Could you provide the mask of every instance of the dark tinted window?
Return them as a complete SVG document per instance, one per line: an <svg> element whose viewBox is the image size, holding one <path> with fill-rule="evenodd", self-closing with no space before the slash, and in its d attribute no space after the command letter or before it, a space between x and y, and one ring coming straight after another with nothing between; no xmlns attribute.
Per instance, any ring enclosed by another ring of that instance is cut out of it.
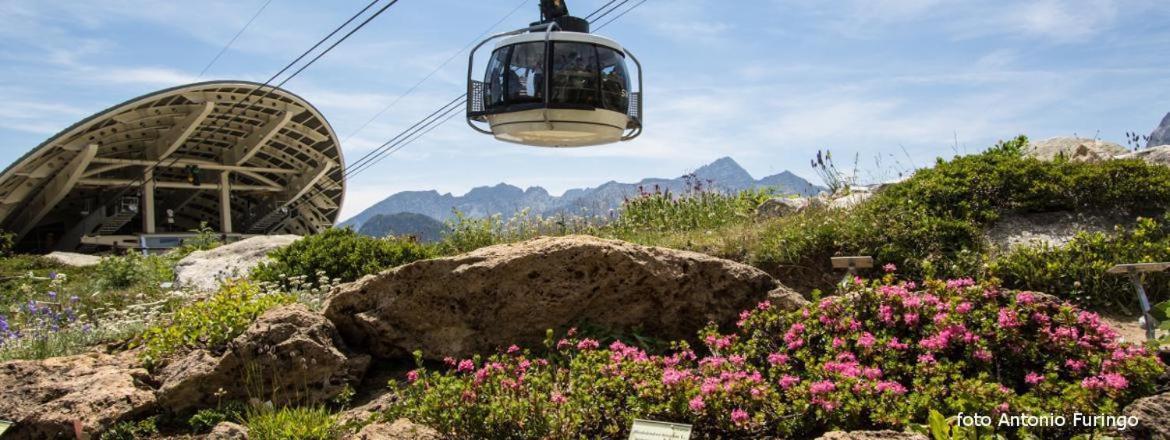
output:
<svg viewBox="0 0 1170 440"><path fill-rule="evenodd" d="M553 74L551 97L552 103L598 106L598 69L596 48L589 43L557 42L554 45L552 66Z"/></svg>
<svg viewBox="0 0 1170 440"><path fill-rule="evenodd" d="M542 102L544 94L545 42L531 42L514 45L508 64L508 68L505 72L507 103L511 104L531 102Z"/></svg>
<svg viewBox="0 0 1170 440"><path fill-rule="evenodd" d="M488 66L484 81L485 85L484 96L484 102L487 107L502 105L505 97L504 90L505 80L504 69L510 49L508 46L494 51L490 60Z"/></svg>
<svg viewBox="0 0 1170 440"><path fill-rule="evenodd" d="M602 103L603 108L620 112L624 114L628 113L629 107L629 99L630 81L623 57L620 53L612 49L598 46Z"/></svg>

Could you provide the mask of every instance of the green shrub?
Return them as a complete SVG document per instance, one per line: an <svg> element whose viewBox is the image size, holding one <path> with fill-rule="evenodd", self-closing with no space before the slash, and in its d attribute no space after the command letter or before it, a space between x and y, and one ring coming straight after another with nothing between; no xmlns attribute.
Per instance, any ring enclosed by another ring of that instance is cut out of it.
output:
<svg viewBox="0 0 1170 440"><path fill-rule="evenodd" d="M312 283L320 277L348 282L389 268L434 256L434 251L429 247L408 239L391 237L375 238L361 235L349 228L327 230L321 233L305 237L283 248L278 249L269 254L271 262L259 266L253 272L251 279L289 286L288 278L301 277Z"/></svg>
<svg viewBox="0 0 1170 440"><path fill-rule="evenodd" d="M741 314L736 333L722 334L712 327L702 333L707 356L679 342L671 353L656 356L618 341L603 349L596 340L570 335L554 343L550 335L543 356L515 347L485 359L448 360L448 370L413 369L404 384L391 384L400 399L387 409L386 418L408 417L453 438L624 438L634 417L691 424L697 438L812 438L827 430L902 429L927 420L929 412L998 414L1114 414L1129 402L1154 392L1165 366L1143 347L1117 343L1117 335L1095 315L1068 304L1049 303L1033 293L1004 290L991 283L978 284L969 279L927 282L923 288L907 282L894 283L892 274L879 282L850 284L845 292L795 312L782 312L766 302ZM1044 438L1065 438L1089 428L1071 427L1014 431L1008 434L1034 434Z"/></svg>
<svg viewBox="0 0 1170 440"><path fill-rule="evenodd" d="M204 348L216 351L221 349L231 340L240 334L262 313L279 305L293 303L296 299L293 295L282 293L265 293L255 284L241 280L226 283L208 299L185 306L175 312L169 323L149 328L143 334L137 344L143 346L142 357L145 363L153 366L175 353L189 349Z"/></svg>
<svg viewBox="0 0 1170 440"><path fill-rule="evenodd" d="M606 228L619 235L637 232L667 232L697 230L710 230L730 224L749 221L754 217L756 209L772 195L768 190L747 190L734 194L726 194L710 191L693 191L677 197L668 192L657 191L645 193L625 201L616 220Z"/></svg>
<svg viewBox="0 0 1170 440"><path fill-rule="evenodd" d="M482 218L473 218L465 216L462 212L456 211L453 218L447 221L447 232L438 244L438 252L444 255L451 255L468 252L477 249L509 241L506 232L508 226L498 215ZM517 219L518 222L524 219Z"/></svg>
<svg viewBox="0 0 1170 440"><path fill-rule="evenodd" d="M120 256L107 256L102 258L97 266L93 268L93 278L96 288L107 291L134 288L157 290L160 283L172 281L174 277L173 268L178 259L173 255L158 255L144 256L138 251L131 250Z"/></svg>
<svg viewBox="0 0 1170 440"><path fill-rule="evenodd" d="M144 440L152 437L159 433L154 416L140 421L128 421L120 422L105 432L100 437L101 440Z"/></svg>
<svg viewBox="0 0 1170 440"><path fill-rule="evenodd" d="M968 220L980 225L990 224L1006 212L1029 212L1109 210L1139 212L1151 209L1164 209L1170 205L1170 168L1147 163L1139 159L1115 160L1093 163L1062 160L1048 161L1025 157L1020 154L1029 140L1021 136L979 154L957 157L949 161L939 160L933 168L923 169L904 182L891 186L875 199L874 203L881 206L909 203L920 204L932 215L959 220Z"/></svg>
<svg viewBox="0 0 1170 440"><path fill-rule="evenodd" d="M1118 307L1133 314L1138 314L1137 301L1129 277L1107 274L1106 270L1117 264L1170 261L1170 216L1159 221L1142 217L1133 228L1120 228L1113 234L1098 232L1081 232L1064 245L1057 246L1044 243L1016 247L992 260L988 268L989 274L1001 278L1005 285L1041 291L1092 306L1114 308ZM1163 273L1145 275L1144 285L1152 303L1170 298L1170 277Z"/></svg>
<svg viewBox="0 0 1170 440"><path fill-rule="evenodd" d="M291 407L276 409L262 407L249 409L246 415L246 425L248 429L249 439L262 440L332 440L338 438L341 433L333 416L323 407Z"/></svg>
<svg viewBox="0 0 1170 440"><path fill-rule="evenodd" d="M13 234L0 230L0 257L6 257L10 255L14 244L13 240L14 236Z"/></svg>
<svg viewBox="0 0 1170 440"><path fill-rule="evenodd" d="M172 252L177 255L177 259L184 257L195 251L201 251L213 249L223 244L218 233L214 229L210 228L206 222L201 222L198 228L188 231L196 234L195 236L183 240L181 246Z"/></svg>
<svg viewBox="0 0 1170 440"><path fill-rule="evenodd" d="M213 409L209 408L198 411L188 419L188 426L194 431L198 433L210 432L215 426L223 422L243 422L247 409L245 405L236 401L231 401L218 406Z"/></svg>

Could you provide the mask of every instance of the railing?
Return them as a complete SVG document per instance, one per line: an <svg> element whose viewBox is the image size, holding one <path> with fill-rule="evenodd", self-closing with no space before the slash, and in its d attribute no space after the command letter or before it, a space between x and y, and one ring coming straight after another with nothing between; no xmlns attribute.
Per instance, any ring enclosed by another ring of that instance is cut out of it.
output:
<svg viewBox="0 0 1170 440"><path fill-rule="evenodd" d="M641 110L641 101L640 92L634 92L630 94L628 116L633 119L640 120Z"/></svg>

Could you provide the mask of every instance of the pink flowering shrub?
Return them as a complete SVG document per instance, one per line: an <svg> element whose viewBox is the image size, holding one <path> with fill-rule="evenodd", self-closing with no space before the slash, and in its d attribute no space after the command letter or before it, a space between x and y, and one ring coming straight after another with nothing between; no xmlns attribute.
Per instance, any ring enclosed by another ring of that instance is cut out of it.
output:
<svg viewBox="0 0 1170 440"><path fill-rule="evenodd" d="M548 340L545 356L514 349L483 359L448 360L449 371L413 370L407 383L393 386L401 398L389 411L389 417L407 417L459 438L624 438L634 417L693 424L698 438L745 437L810 437L830 429L896 428L924 421L931 409L944 413L1117 413L1123 404L1154 392L1156 378L1166 367L1142 347L1118 343L1116 334L1094 314L1027 292L1010 291L964 279L939 282L891 284L892 274L882 283L852 285L850 291L795 312L780 312L766 302L743 314L734 334L721 334L712 326L699 335L707 349L699 354L683 341L666 354L650 354L617 341L605 347L590 339ZM1043 436L1065 436L1071 432L1037 431Z"/></svg>

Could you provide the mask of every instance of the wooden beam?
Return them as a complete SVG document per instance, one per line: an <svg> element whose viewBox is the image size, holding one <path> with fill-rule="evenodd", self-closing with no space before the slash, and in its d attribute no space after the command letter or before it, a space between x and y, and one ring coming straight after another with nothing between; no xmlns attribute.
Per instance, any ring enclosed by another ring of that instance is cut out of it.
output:
<svg viewBox="0 0 1170 440"><path fill-rule="evenodd" d="M216 182L205 182L198 186L186 182L160 181L155 180L156 188L165 189L220 190L220 183ZM78 180L77 185L82 186L124 186L141 185L140 181L128 179L105 179L86 178ZM285 188L279 186L261 185L246 185L236 184L231 186L231 191L247 191L280 192L285 191Z"/></svg>
<svg viewBox="0 0 1170 440"><path fill-rule="evenodd" d="M225 156L225 164L241 166L250 159L265 145L283 128L292 120L293 112L285 111L278 116L273 118L263 125L255 128L249 135L234 146Z"/></svg>
<svg viewBox="0 0 1170 440"><path fill-rule="evenodd" d="M288 205L300 198L310 191L319 181L327 176L330 171L338 165L331 161L326 161L315 169L302 175L298 178L292 181L288 186L290 190L286 193L287 195L285 204ZM296 192L292 192L291 188L297 188Z"/></svg>
<svg viewBox="0 0 1170 440"><path fill-rule="evenodd" d="M215 103L209 101L203 103L201 108L197 111L190 113L185 117L176 121L173 127L162 136L157 143L148 148L147 155L148 159L158 161L167 158L183 144L196 130L201 123L211 114L215 107Z"/></svg>
<svg viewBox="0 0 1170 440"><path fill-rule="evenodd" d="M18 241L34 228L38 222L54 208L78 183L85 169L96 155L98 150L98 144L89 144L81 150L51 179L40 190L28 203L13 224L19 228L16 239Z"/></svg>
<svg viewBox="0 0 1170 440"><path fill-rule="evenodd" d="M100 164L119 164L127 166L149 166L161 168L184 168L188 165L194 165L204 169L220 171L246 172L276 174L299 174L301 170L267 167L253 167L221 164L208 161L189 159L167 160L161 163L156 161L129 159L107 158L95 158L91 163ZM87 176L95 173L87 172Z"/></svg>

